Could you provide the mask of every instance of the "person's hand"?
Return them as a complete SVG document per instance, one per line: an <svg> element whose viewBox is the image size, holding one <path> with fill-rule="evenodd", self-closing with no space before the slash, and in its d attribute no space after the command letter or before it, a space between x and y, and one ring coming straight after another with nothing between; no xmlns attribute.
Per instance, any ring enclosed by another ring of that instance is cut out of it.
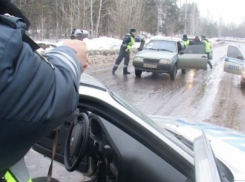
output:
<svg viewBox="0 0 245 182"><path fill-rule="evenodd" d="M78 59L82 64L83 68L84 71L88 66L89 60L88 54L88 50L86 45L85 42L75 39L71 40L69 39L67 39L63 41L63 45L73 48L76 51Z"/></svg>
<svg viewBox="0 0 245 182"><path fill-rule="evenodd" d="M125 52L128 52L128 49L126 49Z"/></svg>

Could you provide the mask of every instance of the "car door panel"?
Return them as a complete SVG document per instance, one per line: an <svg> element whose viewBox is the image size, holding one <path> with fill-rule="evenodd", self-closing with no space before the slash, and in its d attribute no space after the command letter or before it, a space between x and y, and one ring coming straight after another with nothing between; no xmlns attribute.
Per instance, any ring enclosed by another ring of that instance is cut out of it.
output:
<svg viewBox="0 0 245 182"><path fill-rule="evenodd" d="M244 65L244 63L239 60L231 58L226 57L225 59L224 66L224 70L225 72L234 74L241 75L241 71Z"/></svg>
<svg viewBox="0 0 245 182"><path fill-rule="evenodd" d="M179 53L178 58L178 68L181 69L202 69L206 70L207 69L207 65L208 59L207 55L205 51L205 48L204 44L200 43L198 44L189 45L185 50L184 50Z"/></svg>
<svg viewBox="0 0 245 182"><path fill-rule="evenodd" d="M244 65L244 58L241 52L237 47L229 45L227 51L227 55L224 60L224 70L225 72L234 74L241 75L241 70L243 69Z"/></svg>
<svg viewBox="0 0 245 182"><path fill-rule="evenodd" d="M206 71L207 67L207 63L208 59L207 58L207 54L182 54L184 55L179 55L178 68L181 69L205 69Z"/></svg>

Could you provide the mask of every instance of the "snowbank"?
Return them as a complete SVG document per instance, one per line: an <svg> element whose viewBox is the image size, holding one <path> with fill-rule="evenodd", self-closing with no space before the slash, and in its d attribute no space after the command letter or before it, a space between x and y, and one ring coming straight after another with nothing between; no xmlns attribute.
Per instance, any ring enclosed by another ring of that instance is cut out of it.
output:
<svg viewBox="0 0 245 182"><path fill-rule="evenodd" d="M89 39L84 39L85 44L86 43L89 50L89 54L92 55L105 55L105 56L109 55L113 55L118 54L120 47L122 43L122 40L114 38L106 37L99 37L101 38ZM212 38L208 40L212 43L213 46L220 43L218 38ZM140 43L136 42L133 46L133 52L136 52L140 45ZM55 43L47 41L42 41L42 42L47 44L49 43L54 44L57 46L58 46L62 45L62 41ZM162 37L164 36L153 36L152 38L164 38ZM145 41L146 43L149 42L150 38L148 37ZM165 38L175 38L173 37L164 37Z"/></svg>
<svg viewBox="0 0 245 182"><path fill-rule="evenodd" d="M118 49L120 48L122 41L123 40L113 38L105 37L99 37L101 38L89 39L84 39L85 44L86 43L89 50L109 50L114 49L112 50Z"/></svg>

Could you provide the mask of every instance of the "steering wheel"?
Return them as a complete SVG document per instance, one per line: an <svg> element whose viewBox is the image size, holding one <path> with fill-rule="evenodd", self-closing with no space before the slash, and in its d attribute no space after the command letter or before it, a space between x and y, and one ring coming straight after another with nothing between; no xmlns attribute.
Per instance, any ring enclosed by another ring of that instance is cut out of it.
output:
<svg viewBox="0 0 245 182"><path fill-rule="evenodd" d="M75 120L72 124L67 137L65 145L64 156L64 161L65 167L68 171L72 171L76 170L80 163L86 155L88 151L89 137L89 121L88 116L84 113L79 113Z"/></svg>

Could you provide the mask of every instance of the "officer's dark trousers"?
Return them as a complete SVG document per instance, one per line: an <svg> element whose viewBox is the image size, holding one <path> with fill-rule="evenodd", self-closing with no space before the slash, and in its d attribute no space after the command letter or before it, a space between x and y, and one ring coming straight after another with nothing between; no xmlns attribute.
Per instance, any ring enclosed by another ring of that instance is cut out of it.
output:
<svg viewBox="0 0 245 182"><path fill-rule="evenodd" d="M128 67L130 57L129 56L129 51L125 51L125 50L122 46L120 49L119 55L115 62L113 69L113 71L116 71L122 60L124 57L124 72L126 72Z"/></svg>
<svg viewBox="0 0 245 182"><path fill-rule="evenodd" d="M211 53L207 52L208 62L207 62L209 65L212 70L212 64L210 58L210 54Z"/></svg>

